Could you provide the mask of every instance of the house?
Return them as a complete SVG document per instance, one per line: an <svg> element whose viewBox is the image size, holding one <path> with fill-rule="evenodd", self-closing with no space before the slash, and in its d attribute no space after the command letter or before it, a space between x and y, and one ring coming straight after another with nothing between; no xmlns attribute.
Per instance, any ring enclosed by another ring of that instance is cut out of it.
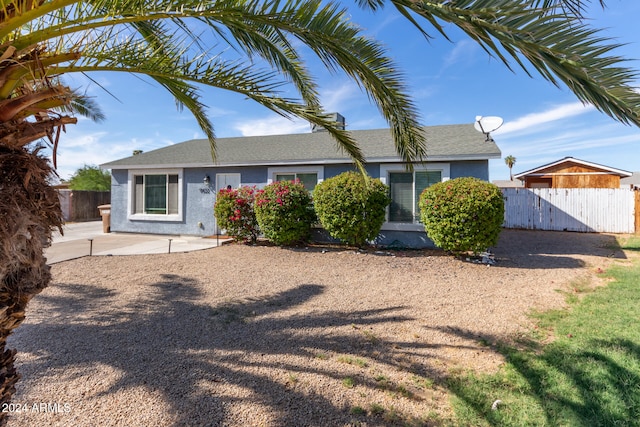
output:
<svg viewBox="0 0 640 427"><path fill-rule="evenodd" d="M620 188L622 178L630 177L633 174L630 172L570 157L566 157L561 159L515 175L514 178L523 181L526 188Z"/></svg>
<svg viewBox="0 0 640 427"><path fill-rule="evenodd" d="M112 170L111 230L117 232L198 235L212 235L218 232L213 213L216 192L225 187L254 186L261 187L274 181L299 179L311 192L318 182L354 168L349 157L337 147L336 143L326 131L317 130L312 133L247 137L221 138L217 140L217 161L213 163L208 139L201 139L188 141L103 164L101 168ZM414 165L414 172L408 172L401 158L397 155L389 129L351 131L352 135L358 142L367 161L366 170L370 176L380 179L390 187L392 203L388 209L387 218L377 241L381 245L396 244L412 247L427 247L433 245L424 232L424 227L419 223L418 198L422 190L433 183L458 177L471 176L484 180L489 180L488 159L500 159L501 153L494 141L485 141L485 136L475 130L473 124L425 127L425 132L428 143L426 163Z"/></svg>

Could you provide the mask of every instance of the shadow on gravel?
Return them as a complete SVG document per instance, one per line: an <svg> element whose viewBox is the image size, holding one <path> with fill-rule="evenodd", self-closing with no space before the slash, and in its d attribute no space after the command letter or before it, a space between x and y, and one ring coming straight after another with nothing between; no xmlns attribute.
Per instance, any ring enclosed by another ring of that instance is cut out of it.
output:
<svg viewBox="0 0 640 427"><path fill-rule="evenodd" d="M383 340L370 332L368 327L412 320L400 314L405 307L395 306L382 309L345 311L327 309L287 315L286 311L318 297L325 291L324 285L302 284L282 292L251 299L225 301L218 304L203 304L202 283L190 277L164 274L161 281L144 286L139 296L123 305L116 305L114 291L95 285L64 283L54 285L65 292L63 296L38 295L42 321L38 323L24 323L10 340L19 351L43 356L34 360L21 363L19 368L24 377L18 388L29 386L30 382L60 381L60 375L80 375L89 379L100 375L99 366L111 366L123 374L101 394L108 396L123 390L149 390L160 395L166 407L156 409L176 417L173 425L190 426L238 425L249 420L253 425L305 426L357 425L363 423L369 426L405 425L438 425L445 422L436 417L428 420L413 420L399 413L366 411L352 414L352 408L337 405L323 393L309 393L296 379L298 375L318 374L322 379L340 382L343 378L337 373L335 357L325 361L319 355L348 354L369 359L384 366L389 371L400 371L440 382L438 373L430 371L427 349L446 346L417 341ZM575 255L623 258L614 237L573 233L505 230L495 252L503 267L534 268L582 267ZM382 389L396 398L421 399L421 391L363 374L356 379L365 392ZM478 336L454 328L441 331L464 340L467 346L452 344L446 350L467 350L475 343L491 352L497 351L494 337ZM243 417L239 412L264 407L271 418L264 420ZM326 328L343 326L338 332L327 333ZM464 400L463 390L450 388ZM535 395L544 398L546 391L541 388Z"/></svg>
<svg viewBox="0 0 640 427"><path fill-rule="evenodd" d="M323 426L365 423L370 426L404 425L409 419L396 412L390 419L383 414L352 414L349 407L338 407L322 394L300 391L295 380L297 374L316 373L325 378L342 380L333 368L340 362L334 359L323 363L309 363L322 354L346 353L371 358L390 367L427 375L422 365L412 365L407 358L398 358L395 349L406 347L403 352L417 350L422 343L382 342L376 337L365 333L369 325L410 320L396 313L404 307L348 312L333 311L285 316L277 313L309 300L322 293L325 287L314 284L303 284L286 291L261 298L202 306L197 281L187 277L164 274L163 281L149 285L153 290L122 307L110 307L111 291L100 287L77 284L55 284L66 291L64 297L37 296L50 317L38 324L24 324L11 339L19 351L51 356L20 364L20 369L26 379L39 382L54 381L66 370L87 369L86 378L101 376L94 366L107 365L124 373L100 395L107 397L121 390L144 388L160 394L168 407L157 409L178 417L173 425L190 426L241 425L233 403L266 408L273 418L263 424L283 426ZM322 332L328 326L348 326L344 334ZM362 378L359 384L373 388L381 386L372 378ZM259 373L265 370L283 372L276 379ZM56 340L38 340L39 336L56 335ZM298 357L294 363L290 357L278 359L284 355ZM260 421L250 418L252 425L261 425ZM28 387L24 380L18 387ZM439 425L431 422L416 425Z"/></svg>
<svg viewBox="0 0 640 427"><path fill-rule="evenodd" d="M606 234L529 230L519 230L503 229L497 245L493 250L497 262L495 267L510 267L540 269L561 268L580 268L585 266L585 262L575 256L589 256L606 258L627 259L615 236Z"/></svg>
<svg viewBox="0 0 640 427"><path fill-rule="evenodd" d="M498 244L491 250L494 254L496 262L495 267L512 268L548 269L559 268L581 268L587 264L577 256L589 256L606 258L627 259L615 236L606 234L551 231L502 229ZM439 249L389 249L372 247L364 249L359 249L338 244L320 243L314 243L300 246L286 247L282 249L298 252L309 252L322 254L328 252L359 252L384 257L388 256L405 257L451 257L449 253ZM266 241L259 244L272 245Z"/></svg>

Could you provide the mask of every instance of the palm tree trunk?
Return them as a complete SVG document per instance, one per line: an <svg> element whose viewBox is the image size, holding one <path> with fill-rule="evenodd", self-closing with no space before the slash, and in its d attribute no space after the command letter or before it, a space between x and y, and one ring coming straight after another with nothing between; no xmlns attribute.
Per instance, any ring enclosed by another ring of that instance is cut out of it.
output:
<svg viewBox="0 0 640 427"><path fill-rule="evenodd" d="M20 377L14 366L16 349L7 349L7 339L15 328L19 326L24 319L26 306L33 296L40 292L49 284L51 276L43 251L50 241L53 228L61 229L63 219L57 192L48 184L53 172L47 159L38 154L39 149L12 148L0 145L0 404L10 402L15 389L15 385ZM0 425L4 425L6 421L5 414L0 411Z"/></svg>

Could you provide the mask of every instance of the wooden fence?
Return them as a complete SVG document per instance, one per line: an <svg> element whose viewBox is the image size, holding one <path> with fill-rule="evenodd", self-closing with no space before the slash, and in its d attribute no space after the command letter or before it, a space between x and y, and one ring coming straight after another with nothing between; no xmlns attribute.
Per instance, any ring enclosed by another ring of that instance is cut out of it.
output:
<svg viewBox="0 0 640 427"><path fill-rule="evenodd" d="M538 189L520 188L506 188L502 190L505 203L505 216L504 227L509 228L588 232L633 233L640 230L640 191L630 189L572 188L542 188Z"/></svg>
<svg viewBox="0 0 640 427"><path fill-rule="evenodd" d="M110 191L85 191L63 189L59 190L58 189L64 220L72 222L77 221L97 220L101 218L97 206L111 203L110 202L111 195Z"/></svg>

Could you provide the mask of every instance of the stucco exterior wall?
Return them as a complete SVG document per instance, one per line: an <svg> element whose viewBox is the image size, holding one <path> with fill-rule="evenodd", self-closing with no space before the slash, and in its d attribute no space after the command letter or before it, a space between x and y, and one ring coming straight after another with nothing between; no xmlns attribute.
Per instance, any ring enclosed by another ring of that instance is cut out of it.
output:
<svg viewBox="0 0 640 427"><path fill-rule="evenodd" d="M485 181L489 181L489 173L488 160L478 160L476 161L471 161L451 162L450 167L451 179L463 177L474 177Z"/></svg>
<svg viewBox="0 0 640 427"><path fill-rule="evenodd" d="M216 227L213 212L213 206L215 202L216 174L240 173L242 185L252 185L266 182L267 176L267 167L254 167L252 168L224 168L208 169L202 168L184 169L182 187L183 194L182 205L183 219L179 221L136 220L128 219L128 170L114 170L112 174L112 203L111 226L112 232L124 232L158 234L187 235L200 235L204 236L216 234ZM204 175L209 175L211 181L208 186L204 184Z"/></svg>

